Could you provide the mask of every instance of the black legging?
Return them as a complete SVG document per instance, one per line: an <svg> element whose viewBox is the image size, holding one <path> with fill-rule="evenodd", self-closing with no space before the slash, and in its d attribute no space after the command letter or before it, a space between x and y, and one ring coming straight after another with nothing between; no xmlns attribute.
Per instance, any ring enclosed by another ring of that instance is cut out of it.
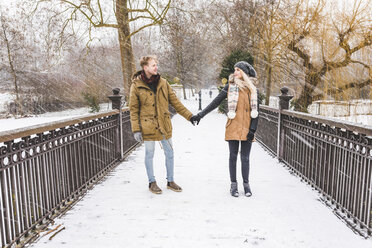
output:
<svg viewBox="0 0 372 248"><path fill-rule="evenodd" d="M230 176L231 182L236 182L236 170L237 156L239 148L239 141L241 144L241 153L242 175L244 184L249 182L249 166L250 168L249 159L252 142L246 141L228 140L229 145L230 156L229 159L229 166Z"/></svg>

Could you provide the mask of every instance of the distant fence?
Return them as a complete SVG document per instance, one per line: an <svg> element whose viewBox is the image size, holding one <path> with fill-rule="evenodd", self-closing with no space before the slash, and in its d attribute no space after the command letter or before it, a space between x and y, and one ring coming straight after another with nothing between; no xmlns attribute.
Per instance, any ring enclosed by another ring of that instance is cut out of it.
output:
<svg viewBox="0 0 372 248"><path fill-rule="evenodd" d="M285 91L280 97L283 104L280 110L265 106L260 106L260 114L259 125L256 139L301 177L320 191L325 197L330 202L348 218L353 220L352 224L366 230L368 234L372 235L372 127L365 126L287 110L289 98Z"/></svg>
<svg viewBox="0 0 372 248"><path fill-rule="evenodd" d="M23 237L28 235L30 231L50 217L59 209L65 207L85 191L91 185L117 164L122 158L138 144L133 138L130 126L129 109L123 111L115 110L47 124L13 131L0 133L0 237L1 247L10 247L16 244Z"/></svg>
<svg viewBox="0 0 372 248"><path fill-rule="evenodd" d="M324 116L343 117L361 115L372 115L372 100L359 100L341 101L337 101L323 100L321 101L316 101L311 104L308 109L310 113Z"/></svg>

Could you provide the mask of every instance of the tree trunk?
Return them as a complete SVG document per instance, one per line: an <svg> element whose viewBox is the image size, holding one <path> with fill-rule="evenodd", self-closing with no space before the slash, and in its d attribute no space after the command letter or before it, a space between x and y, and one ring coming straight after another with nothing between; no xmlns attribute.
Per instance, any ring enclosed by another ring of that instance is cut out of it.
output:
<svg viewBox="0 0 372 248"><path fill-rule="evenodd" d="M183 88L183 95L185 100L187 99L186 94L185 81L183 77L183 75L181 69L182 59L182 55L181 51L178 51L177 54L177 77L179 77ZM177 48L179 47L178 45Z"/></svg>
<svg viewBox="0 0 372 248"><path fill-rule="evenodd" d="M6 44L7 48L7 52L9 65L13 76L14 82L14 86L16 98L16 114L18 114L18 113L22 115L23 114L22 111L19 94L18 84L17 80L17 76L16 72L14 68L11 52L9 41L7 37L7 36L4 24L2 22L2 27L4 36L4 40Z"/></svg>
<svg viewBox="0 0 372 248"><path fill-rule="evenodd" d="M321 81L320 75L317 73L315 73L310 72L306 74L305 79L305 84L300 96L299 97L295 102L295 111L298 111L307 113L308 111L308 106L312 104L313 100L313 94L314 90Z"/></svg>
<svg viewBox="0 0 372 248"><path fill-rule="evenodd" d="M267 77L266 92L265 101L265 105L269 106L270 99L271 93L272 76L272 67L270 63L270 60L269 62L266 66Z"/></svg>
<svg viewBox="0 0 372 248"><path fill-rule="evenodd" d="M185 81L186 80L181 77L180 80L180 84L181 82L183 90L183 94L185 101L187 99L186 92Z"/></svg>
<svg viewBox="0 0 372 248"><path fill-rule="evenodd" d="M124 85L124 98L127 102L129 100L129 96L131 83L131 78L135 71L134 55L133 52L130 35L129 16L128 10L127 6L128 0L116 0L116 17L119 28L118 29L119 44L120 48L122 68L123 77Z"/></svg>
<svg viewBox="0 0 372 248"><path fill-rule="evenodd" d="M181 84L183 85L183 89L184 99L186 100L187 99L186 94L185 84Z"/></svg>

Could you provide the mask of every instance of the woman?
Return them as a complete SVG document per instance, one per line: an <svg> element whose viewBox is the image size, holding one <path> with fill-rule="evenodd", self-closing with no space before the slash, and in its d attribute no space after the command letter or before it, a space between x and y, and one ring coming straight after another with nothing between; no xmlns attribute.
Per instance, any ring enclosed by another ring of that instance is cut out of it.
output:
<svg viewBox="0 0 372 248"><path fill-rule="evenodd" d="M226 97L228 101L228 111L227 115L228 119L226 126L225 139L229 144L229 150L230 154L229 159L229 168L231 184L230 192L232 196L237 197L239 196L236 176L236 168L237 156L240 143L241 149L241 157L243 184L245 196L250 197L252 194L249 183L249 159L251 147L258 124L258 92L255 86L257 84L256 73L253 67L248 63L244 61L240 61L234 65L234 74L230 75L229 82L219 94L203 111L192 117L190 121L193 122L199 123L200 119L219 106Z"/></svg>

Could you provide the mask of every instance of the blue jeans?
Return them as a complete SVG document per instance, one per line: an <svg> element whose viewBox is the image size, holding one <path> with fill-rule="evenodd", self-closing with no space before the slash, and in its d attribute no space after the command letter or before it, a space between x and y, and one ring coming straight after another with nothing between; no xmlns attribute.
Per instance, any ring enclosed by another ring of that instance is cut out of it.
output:
<svg viewBox="0 0 372 248"><path fill-rule="evenodd" d="M174 157L172 141L171 139L165 140L167 139L160 140L161 144L162 148L163 148L166 160L167 180L170 182L174 181ZM145 145L145 164L148 177L149 181L149 183L156 181L155 178L153 168L153 160L155 149L155 141L144 141Z"/></svg>

